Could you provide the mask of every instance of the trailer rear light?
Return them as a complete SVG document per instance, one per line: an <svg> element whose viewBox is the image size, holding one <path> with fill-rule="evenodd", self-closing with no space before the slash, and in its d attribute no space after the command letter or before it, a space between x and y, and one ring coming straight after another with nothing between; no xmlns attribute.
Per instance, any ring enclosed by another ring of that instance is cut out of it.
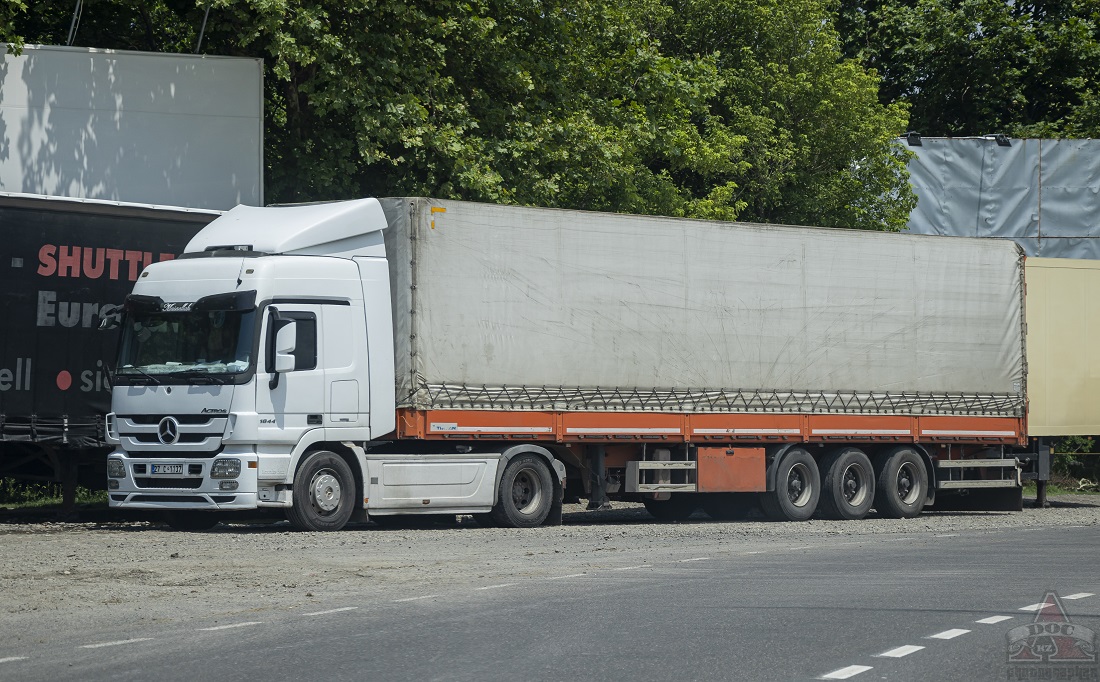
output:
<svg viewBox="0 0 1100 682"><path fill-rule="evenodd" d="M114 459L112 458L107 460L107 474L109 478L125 478L125 467L123 463L120 459Z"/></svg>
<svg viewBox="0 0 1100 682"><path fill-rule="evenodd" d="M211 470L210 477L216 479L230 479L238 477L241 472L241 460L236 458L223 458L214 460Z"/></svg>

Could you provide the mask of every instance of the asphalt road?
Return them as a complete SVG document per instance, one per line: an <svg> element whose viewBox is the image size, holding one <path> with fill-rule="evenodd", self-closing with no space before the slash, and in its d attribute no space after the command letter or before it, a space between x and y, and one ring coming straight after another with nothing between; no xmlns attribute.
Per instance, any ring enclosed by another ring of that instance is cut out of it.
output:
<svg viewBox="0 0 1100 682"><path fill-rule="evenodd" d="M361 592L309 611L264 607L228 618L165 617L136 631L132 625L73 623L34 647L0 648L0 680L226 680L289 679L360 680L727 680L871 679L922 680L1098 679L1097 664L1009 663L1009 631L1036 621L1059 622L1055 606L1036 610L1048 591L1055 591L1071 624L1100 632L1100 535L1096 526L864 536L814 537L746 541L741 547L712 552L702 543L663 550L649 545L592 561L557 561L550 573L534 570L510 580L470 573L465 580L438 585L429 576L379 588L365 579Z"/></svg>

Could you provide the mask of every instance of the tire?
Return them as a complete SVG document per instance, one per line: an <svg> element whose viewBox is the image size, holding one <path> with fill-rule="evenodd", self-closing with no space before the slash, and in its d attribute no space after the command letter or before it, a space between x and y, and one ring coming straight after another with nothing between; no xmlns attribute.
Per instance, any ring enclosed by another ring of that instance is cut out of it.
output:
<svg viewBox="0 0 1100 682"><path fill-rule="evenodd" d="M330 451L316 451L306 456L300 465L294 479L293 506L286 510L287 518L296 529L308 531L334 531L343 528L349 520L354 510L356 495L355 481L351 468L343 458Z"/></svg>
<svg viewBox="0 0 1100 682"><path fill-rule="evenodd" d="M759 495L755 493L705 493L700 495L700 504L704 512L714 520L723 521L743 520L751 515L753 511L759 508Z"/></svg>
<svg viewBox="0 0 1100 682"><path fill-rule="evenodd" d="M554 484L549 469L541 457L531 454L523 454L515 457L507 464L501 477L498 489L497 503L492 512L493 519L503 527L526 528L539 526L546 521L553 505Z"/></svg>
<svg viewBox="0 0 1100 682"><path fill-rule="evenodd" d="M858 448L842 448L828 456L823 463L824 475L822 482L822 492L820 502L820 510L825 517L842 520L851 520L864 518L875 503L876 476L869 457Z"/></svg>
<svg viewBox="0 0 1100 682"><path fill-rule="evenodd" d="M678 493L671 493L669 500L644 499L643 504L648 512L656 519L663 522L675 522L685 520L692 516L699 506L698 502L692 494Z"/></svg>
<svg viewBox="0 0 1100 682"><path fill-rule="evenodd" d="M928 473L922 458L913 448L903 446L891 450L875 459L875 469L877 473L877 481L874 506L880 515L889 518L912 518L918 516L923 509L927 498L929 482Z"/></svg>
<svg viewBox="0 0 1100 682"><path fill-rule="evenodd" d="M183 532L196 532L209 530L220 522L217 513L187 510L167 511L163 519L172 530Z"/></svg>
<svg viewBox="0 0 1100 682"><path fill-rule="evenodd" d="M821 485L819 470L813 457L803 448L796 448L787 452L780 462L776 472L776 489L761 494L761 505L767 517L775 521L806 521L812 517L816 509L820 495Z"/></svg>

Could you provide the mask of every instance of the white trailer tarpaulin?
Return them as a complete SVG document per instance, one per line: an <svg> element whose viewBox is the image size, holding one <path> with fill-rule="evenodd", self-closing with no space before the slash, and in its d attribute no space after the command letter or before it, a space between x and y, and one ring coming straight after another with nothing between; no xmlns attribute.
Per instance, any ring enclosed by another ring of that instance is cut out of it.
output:
<svg viewBox="0 0 1100 682"><path fill-rule="evenodd" d="M398 405L412 408L681 411L690 412L747 411L924 414L1021 415L1024 405L1023 256L1013 242L824 229L726 223L418 199L382 199L389 225L386 234L394 309Z"/></svg>

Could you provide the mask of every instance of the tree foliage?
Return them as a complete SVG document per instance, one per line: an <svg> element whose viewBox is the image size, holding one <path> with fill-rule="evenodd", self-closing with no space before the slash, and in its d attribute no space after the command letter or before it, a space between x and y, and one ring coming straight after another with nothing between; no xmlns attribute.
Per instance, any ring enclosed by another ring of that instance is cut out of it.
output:
<svg viewBox="0 0 1100 682"><path fill-rule="evenodd" d="M845 52L882 75L881 101L910 103L912 129L928 135L976 135L1000 132L1020 136L1095 136L1100 130L1100 80L1100 6L1093 0L1036 0L1029 2L1006 2L1002 0L841 0L838 23L845 40Z"/></svg>
<svg viewBox="0 0 1100 682"><path fill-rule="evenodd" d="M208 11L201 52L265 58L265 129L266 187L270 201L297 201L383 195L414 195L614 211L886 229L902 228L914 203L896 136L907 128L904 104L879 104L876 78L842 53L827 0L453 0L416 1L382 0L87 0L75 44L114 48L191 52ZM71 25L72 11L47 0L28 0L9 14L7 33L33 42L64 43Z"/></svg>

